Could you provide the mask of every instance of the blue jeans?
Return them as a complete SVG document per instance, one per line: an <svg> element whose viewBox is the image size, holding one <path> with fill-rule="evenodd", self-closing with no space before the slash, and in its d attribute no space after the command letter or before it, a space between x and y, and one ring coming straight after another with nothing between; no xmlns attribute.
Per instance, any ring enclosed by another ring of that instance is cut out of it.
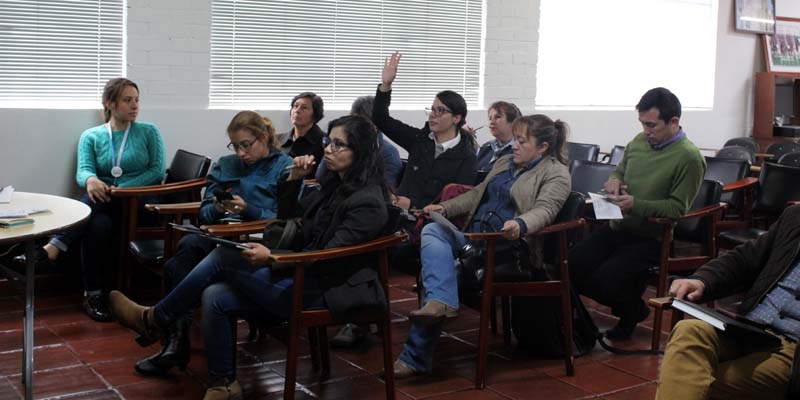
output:
<svg viewBox="0 0 800 400"><path fill-rule="evenodd" d="M458 283L456 271L454 267L457 252L466 243L466 239L462 233L453 231L436 223L430 223L423 228L421 235L421 258L422 268L421 273L424 290L424 302L435 300L457 309L459 305L458 294ZM413 323L399 359L417 372L428 372L432 370L433 355L435 348L436 342L441 333L441 323L428 326L420 326Z"/></svg>
<svg viewBox="0 0 800 400"><path fill-rule="evenodd" d="M291 305L292 278L273 279L272 268L252 265L242 257L239 250L227 247L218 247L207 256L162 300L157 304L155 310L158 319L167 325L191 310L202 298L203 328L209 372L212 377L235 377L235 323L235 318L242 317L271 321L287 320ZM307 274L304 293L304 309L324 308L325 306L318 280Z"/></svg>

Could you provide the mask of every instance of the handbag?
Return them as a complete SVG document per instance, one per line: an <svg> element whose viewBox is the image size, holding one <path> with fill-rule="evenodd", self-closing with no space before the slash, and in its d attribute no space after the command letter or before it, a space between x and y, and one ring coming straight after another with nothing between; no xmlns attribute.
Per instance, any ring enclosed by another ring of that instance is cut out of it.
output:
<svg viewBox="0 0 800 400"><path fill-rule="evenodd" d="M300 218L276 220L266 226L263 232L262 244L272 250L293 250L300 239L302 235L301 222Z"/></svg>

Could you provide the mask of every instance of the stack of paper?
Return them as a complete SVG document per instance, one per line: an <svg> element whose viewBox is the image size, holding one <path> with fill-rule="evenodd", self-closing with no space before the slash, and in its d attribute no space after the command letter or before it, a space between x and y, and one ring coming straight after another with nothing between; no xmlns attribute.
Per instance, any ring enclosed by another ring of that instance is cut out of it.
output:
<svg viewBox="0 0 800 400"><path fill-rule="evenodd" d="M0 203L10 203L12 199L12 195L14 191L14 187L9 185L4 187L0 187Z"/></svg>

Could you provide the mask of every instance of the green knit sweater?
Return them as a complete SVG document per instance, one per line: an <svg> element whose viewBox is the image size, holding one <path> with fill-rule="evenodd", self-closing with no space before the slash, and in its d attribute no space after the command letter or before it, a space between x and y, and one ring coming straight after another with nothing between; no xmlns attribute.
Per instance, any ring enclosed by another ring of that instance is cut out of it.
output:
<svg viewBox="0 0 800 400"><path fill-rule="evenodd" d="M686 136L660 150L654 150L641 132L626 146L624 157L610 177L619 179L627 186L627 190L634 198L634 205L630 213L621 220L611 221L611 228L618 230L623 230L636 234L661 239L660 227L646 221L646 217L657 217L676 218L686 213L690 208L704 178L706 167L705 160L695 145Z"/></svg>
<svg viewBox="0 0 800 400"><path fill-rule="evenodd" d="M147 186L160 183L165 173L165 149L160 133L156 126L150 123L134 121L131 125L126 145L123 152L120 165L123 170L123 175L117 179L117 186L122 187ZM86 130L82 133L78 146L78 164L76 176L77 183L82 187L86 187L87 178L94 176L110 186L113 182L111 174L112 158L109 143L108 131L103 124ZM118 153L124 134L124 130L112 132L114 150ZM113 157L116 162L116 152Z"/></svg>

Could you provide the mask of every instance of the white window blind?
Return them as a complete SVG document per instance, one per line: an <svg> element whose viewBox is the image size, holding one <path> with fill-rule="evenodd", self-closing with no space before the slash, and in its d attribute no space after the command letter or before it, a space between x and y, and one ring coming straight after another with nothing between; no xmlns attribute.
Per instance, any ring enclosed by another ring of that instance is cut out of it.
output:
<svg viewBox="0 0 800 400"><path fill-rule="evenodd" d="M270 1L212 0L211 74L209 103L211 108L258 108L285 109L296 94L305 91L313 91L324 98L326 108L347 109L356 97L373 94L380 79L384 58L397 49L403 54L397 80L393 86L392 108L416 108L429 106L436 92L447 89L459 92L472 107L480 105L482 23L483 0L446 0L442 1L400 0L371 1L361 0L278 0Z"/></svg>
<svg viewBox="0 0 800 400"><path fill-rule="evenodd" d="M42 108L99 108L103 87L107 80L125 75L123 30L124 20L124 0L0 0L0 107Z"/></svg>
<svg viewBox="0 0 800 400"><path fill-rule="evenodd" d="M537 74L536 107L540 109L557 108L577 109L610 108L632 109L647 89L660 86L668 88L679 97L684 108L710 109L713 105L717 24L717 0L541 0Z"/></svg>

